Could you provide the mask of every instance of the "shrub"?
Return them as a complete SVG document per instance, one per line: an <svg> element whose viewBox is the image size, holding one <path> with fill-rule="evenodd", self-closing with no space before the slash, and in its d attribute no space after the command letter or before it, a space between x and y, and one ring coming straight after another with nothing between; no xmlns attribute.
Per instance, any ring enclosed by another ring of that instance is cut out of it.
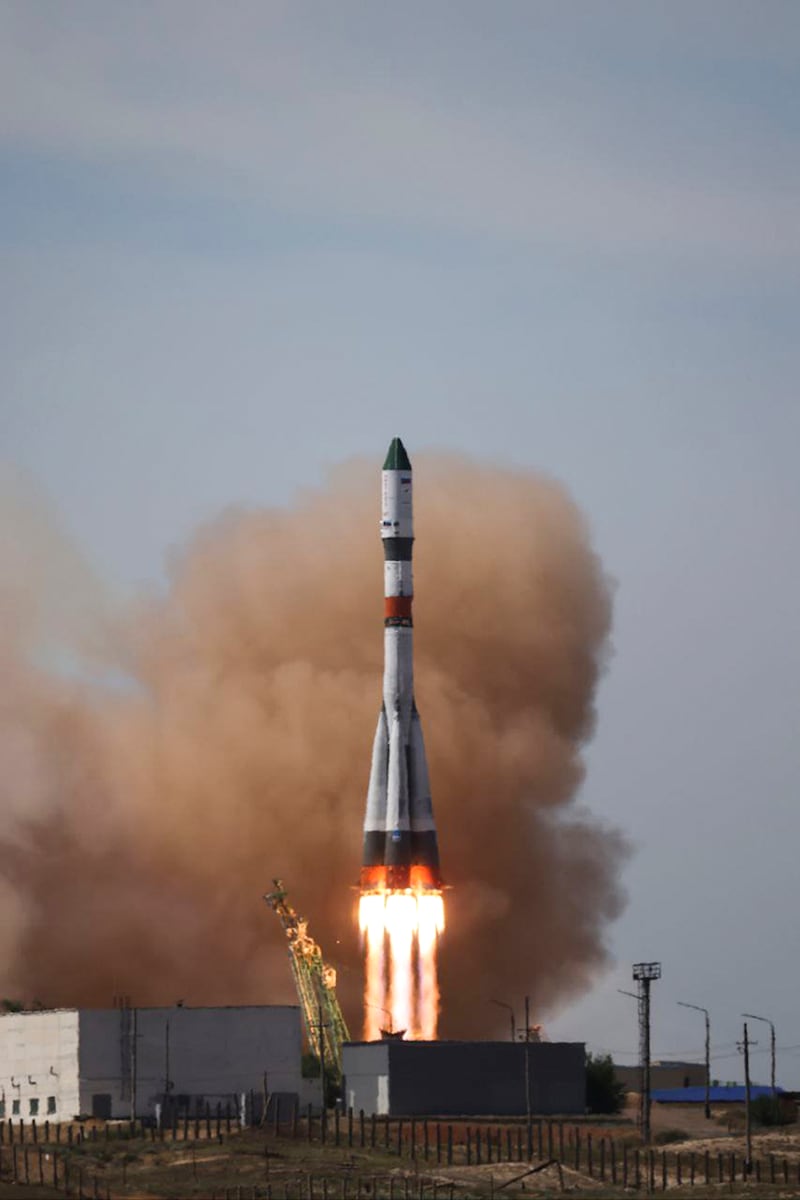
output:
<svg viewBox="0 0 800 1200"><path fill-rule="evenodd" d="M682 1142L688 1140L688 1135L686 1131L678 1128L669 1128L658 1132L653 1139L654 1143L660 1145Z"/></svg>
<svg viewBox="0 0 800 1200"><path fill-rule="evenodd" d="M758 1124L764 1126L776 1126L789 1124L794 1121L796 1113L791 1102L782 1101L780 1097L762 1095L751 1101L751 1117Z"/></svg>

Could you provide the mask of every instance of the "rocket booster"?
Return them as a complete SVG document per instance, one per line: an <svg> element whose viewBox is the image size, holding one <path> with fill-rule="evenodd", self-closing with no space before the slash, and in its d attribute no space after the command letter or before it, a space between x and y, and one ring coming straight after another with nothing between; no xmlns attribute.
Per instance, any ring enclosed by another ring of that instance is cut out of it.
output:
<svg viewBox="0 0 800 1200"><path fill-rule="evenodd" d="M412 468L401 439L393 438L382 470L382 506L381 535L384 552L384 655L383 700L374 740L364 826L363 857L360 883L361 891L441 889L437 836L421 724L414 697L413 675L412 570L413 525Z"/></svg>

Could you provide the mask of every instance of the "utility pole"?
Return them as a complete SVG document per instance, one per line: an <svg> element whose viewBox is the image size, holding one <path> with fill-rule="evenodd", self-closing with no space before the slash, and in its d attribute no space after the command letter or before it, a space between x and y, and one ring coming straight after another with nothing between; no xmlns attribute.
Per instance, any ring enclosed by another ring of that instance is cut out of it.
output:
<svg viewBox="0 0 800 1200"><path fill-rule="evenodd" d="M166 1100L170 1091L171 1086L170 1079L170 1022L168 1017L165 1023L165 1082L164 1086L165 1100L165 1108L166 1106Z"/></svg>
<svg viewBox="0 0 800 1200"><path fill-rule="evenodd" d="M138 1014L135 1006L132 1010L132 1023L130 1045L131 1067L130 1114L131 1121L135 1123L136 1115L137 1079L137 1048L138 1050L137 1020Z"/></svg>
<svg viewBox="0 0 800 1200"><path fill-rule="evenodd" d="M705 1018L705 1118L709 1120L711 1115L710 1108L710 1021L709 1010L700 1006L684 1002L677 1002L677 1005L702 1012Z"/></svg>
<svg viewBox="0 0 800 1200"><path fill-rule="evenodd" d="M510 1017L511 1041L516 1042L516 1026L514 1009L511 1004L492 998L490 1002L509 1011Z"/></svg>
<svg viewBox="0 0 800 1200"><path fill-rule="evenodd" d="M325 1029L329 1027L323 1021L323 1010L321 1000L318 1000L318 1019L317 1028L319 1033L319 1037L318 1041L322 1098L322 1108L323 1120L325 1120L327 1111L326 1096L326 1077L325 1054Z"/></svg>
<svg viewBox="0 0 800 1200"><path fill-rule="evenodd" d="M638 984L639 1043L640 1061L640 1131L644 1145L650 1145L650 1117L651 1113L650 1082L650 986L653 981L661 978L661 964L657 962L644 962L633 965L633 978Z"/></svg>
<svg viewBox="0 0 800 1200"><path fill-rule="evenodd" d="M774 1023L769 1019L753 1014L748 1014L744 1013L743 1017L760 1021L770 1026L771 1079L771 1091L773 1107L777 1099L776 1076L776 1036Z"/></svg>
<svg viewBox="0 0 800 1200"><path fill-rule="evenodd" d="M530 998L526 995L525 1000L525 1079L526 1105L527 1131L527 1149L528 1161L532 1159L533 1151L532 1120L530 1078Z"/></svg>
<svg viewBox="0 0 800 1200"><path fill-rule="evenodd" d="M738 1046L744 1057L745 1083L745 1137L746 1143L745 1170L746 1174L750 1174L752 1167L751 1113L750 1097L751 1093L749 1055L750 1043L748 1037L747 1023L745 1021L743 1029L743 1042Z"/></svg>

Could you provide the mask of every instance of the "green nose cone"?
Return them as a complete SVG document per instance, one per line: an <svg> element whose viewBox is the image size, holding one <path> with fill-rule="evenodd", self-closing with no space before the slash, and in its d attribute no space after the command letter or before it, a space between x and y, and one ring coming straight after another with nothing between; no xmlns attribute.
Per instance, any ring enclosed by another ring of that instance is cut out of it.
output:
<svg viewBox="0 0 800 1200"><path fill-rule="evenodd" d="M395 437L390 444L382 470L411 470L411 465L406 451L400 438Z"/></svg>

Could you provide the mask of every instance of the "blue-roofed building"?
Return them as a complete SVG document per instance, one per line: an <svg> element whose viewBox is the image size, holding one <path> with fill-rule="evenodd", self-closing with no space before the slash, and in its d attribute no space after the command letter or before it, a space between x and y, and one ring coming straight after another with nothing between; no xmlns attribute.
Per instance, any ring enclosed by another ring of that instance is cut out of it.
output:
<svg viewBox="0 0 800 1200"><path fill-rule="evenodd" d="M683 1087L651 1090L651 1097L654 1102L663 1103L692 1104L690 1103L704 1104L706 1099L706 1090L704 1086ZM744 1085L717 1085L710 1088L709 1096L711 1104L726 1103L744 1104L746 1098ZM751 1085L750 1090L751 1101L763 1096L771 1096L771 1087L762 1085ZM775 1092L779 1095L784 1094L784 1089L777 1087Z"/></svg>

